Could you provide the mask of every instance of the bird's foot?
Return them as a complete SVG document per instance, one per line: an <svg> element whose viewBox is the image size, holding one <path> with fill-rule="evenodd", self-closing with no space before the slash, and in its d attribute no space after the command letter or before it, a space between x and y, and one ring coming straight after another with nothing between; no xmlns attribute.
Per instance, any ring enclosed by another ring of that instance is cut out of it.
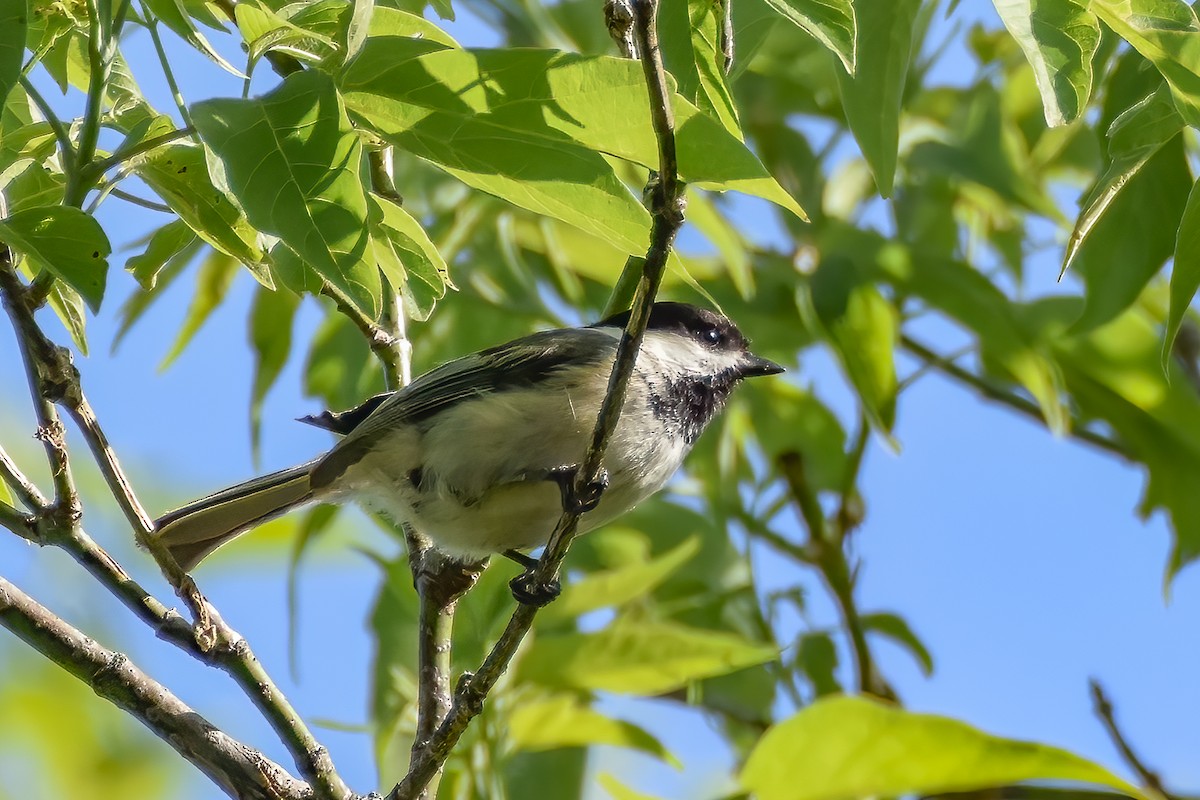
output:
<svg viewBox="0 0 1200 800"><path fill-rule="evenodd" d="M510 581L509 586L514 598L519 603L540 608L555 600L561 594L561 585L559 580L555 579L547 583L536 579L535 570L531 567Z"/></svg>
<svg viewBox="0 0 1200 800"><path fill-rule="evenodd" d="M609 475L607 469L601 469L596 479L584 485L578 493L575 490L575 480L579 470L579 465L565 465L549 471L548 478L559 486L564 510L578 514L590 512L598 506L602 496L609 484Z"/></svg>

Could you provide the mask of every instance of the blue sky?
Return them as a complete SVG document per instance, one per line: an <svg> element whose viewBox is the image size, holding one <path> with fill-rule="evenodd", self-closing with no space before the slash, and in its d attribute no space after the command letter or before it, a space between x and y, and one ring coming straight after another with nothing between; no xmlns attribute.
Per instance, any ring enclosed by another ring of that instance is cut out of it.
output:
<svg viewBox="0 0 1200 800"><path fill-rule="evenodd" d="M869 515L854 544L865 565L858 588L861 609L898 611L933 651L937 671L926 679L908 655L885 642L876 642L883 670L911 709L953 715L994 733L1059 744L1128 774L1091 711L1087 687L1089 675L1106 683L1128 737L1177 792L1200 791L1200 687L1192 669L1200 656L1194 625L1200 617L1200 572L1190 567L1164 592L1169 533L1160 514L1143 523L1134 512L1142 494L1143 472L1086 447L1053 438L1044 429L931 375L903 395L897 422L898 453L873 442L862 477ZM154 513L254 473L247 436L251 370L245 323L254 281L245 274L187 351L164 373L157 369L182 318L192 287L185 277L111 355L120 300L133 289L133 279L114 267L105 309L89 324L93 355L80 361L86 392L136 480L151 487L144 498ZM364 625L379 579L374 567L350 550L322 546L303 573L298 681L288 676L284 559L219 560L198 574L202 587L243 634L306 718L357 724L365 720L370 647ZM657 732L686 765L681 772L623 752L603 751L596 767L664 797L703 797L730 762L719 741L691 712L661 703L609 699L607 706ZM136 659L220 725L286 761L286 756L231 682L139 631L121 638ZM63 575L76 575L64 555L0 536L0 572L78 624L109 615L122 630L136 630L123 609L79 580L64 584ZM301 394L301 359L293 358L265 404L261 467L272 470L310 457L328 445L325 434L292 421L316 409ZM189 100L241 93L241 85L181 45L171 56ZM23 386L7 378L0 382L0 434L10 450L34 455L28 399ZM368 735L321 730L344 776L360 792L376 785ZM791 378L807 383L848 418L853 414L850 396L828 358L813 353ZM161 222L158 215L109 200L99 215L118 250ZM764 552L756 553L766 589L800 581L810 589L813 617L820 623L836 619L815 580ZM174 107L156 75L149 38L139 32L125 50L153 103L164 111ZM133 552L118 524L88 524L141 578L167 596L148 559ZM17 358L9 328L0 324L0 363L9 377ZM487 43L487 33L466 17L452 31L465 44ZM296 338L312 332L319 315L310 301L301 314ZM952 57L934 77L952 81L961 65ZM213 796L198 772L189 798ZM970 13L996 24L990 6L975 4ZM0 634L0 664L17 643ZM255 88L270 84L265 68ZM1029 265L1048 274L1057 265ZM37 458L24 461L38 475Z"/></svg>

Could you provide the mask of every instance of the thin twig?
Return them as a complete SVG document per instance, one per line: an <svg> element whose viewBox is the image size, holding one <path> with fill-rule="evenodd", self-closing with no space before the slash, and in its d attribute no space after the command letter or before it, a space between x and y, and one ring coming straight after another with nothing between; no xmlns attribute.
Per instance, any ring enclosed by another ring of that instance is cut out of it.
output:
<svg viewBox="0 0 1200 800"><path fill-rule="evenodd" d="M305 800L311 797L311 788L291 775L260 752L228 736L139 669L126 655L104 648L77 629L62 620L4 579L0 577L0 624L52 661L89 685L97 695L110 701L134 717L217 784L228 796L242 800Z"/></svg>
<svg viewBox="0 0 1200 800"><path fill-rule="evenodd" d="M29 511L41 511L49 505L49 501L31 480L27 478L6 451L0 446L0 481L8 485Z"/></svg>
<svg viewBox="0 0 1200 800"><path fill-rule="evenodd" d="M115 197L137 206L161 213L175 214L174 210L168 205L141 197L116 187L112 187L108 189L108 193Z"/></svg>
<svg viewBox="0 0 1200 800"><path fill-rule="evenodd" d="M1034 403L997 387L985 379L943 358L936 352L904 333L899 342L905 350L939 371L975 389L988 398L996 401L1040 422L1044 422L1045 418L1040 408ZM1122 443L1084 427L1078 420L1072 420L1070 436L1130 461L1136 460Z"/></svg>
<svg viewBox="0 0 1200 800"><path fill-rule="evenodd" d="M1158 773L1147 766L1143 760L1138 757L1116 723L1113 704L1097 679L1091 678L1089 684L1095 711L1113 742L1128 765L1146 787L1167 800L1174 800L1173 796L1167 791Z"/></svg>
<svg viewBox="0 0 1200 800"><path fill-rule="evenodd" d="M95 161L88 169L91 176L97 178L108 170L147 152L176 141L194 136L196 132L194 128L189 126L174 130L164 134L137 142L112 154L106 158Z"/></svg>
<svg viewBox="0 0 1200 800"><path fill-rule="evenodd" d="M170 64L158 30L159 21L143 1L141 5L142 15L150 35L171 94L184 125L188 127L192 126L190 111L183 97Z"/></svg>
<svg viewBox="0 0 1200 800"><path fill-rule="evenodd" d="M895 694L875 665L853 595L854 586L853 573L843 547L844 531L831 532L826 522L815 493L808 481L803 459L799 453L789 451L778 458L780 469L786 480L791 494L809 531L810 541L802 550L806 562L816 567L837 604L850 640L856 668L858 689L886 699L895 699Z"/></svg>
<svg viewBox="0 0 1200 800"><path fill-rule="evenodd" d="M0 525L27 540L36 543L38 539L35 516L26 512L22 512L0 500Z"/></svg>
<svg viewBox="0 0 1200 800"><path fill-rule="evenodd" d="M55 490L53 509L56 518L73 523L81 516L80 502L71 471L64 438L64 429L53 404L44 396L41 362L33 348L33 341L27 334L30 328L37 330L32 313L26 305L24 289L12 266L11 250L0 243L0 298L14 326L38 425L35 437L42 442Z"/></svg>
<svg viewBox="0 0 1200 800"><path fill-rule="evenodd" d="M651 113L660 153L659 177L651 196L653 220L649 247L628 325L619 344L606 393L586 456L573 484L572 493L578 498L599 479L605 450L622 408L625 392L673 241L684 220L674 143L674 121L658 43L656 25L657 3L653 0L633 0L635 27L650 97ZM537 610L533 605L518 605L507 626L477 672L460 679L451 710L424 750L414 756L407 775L390 793L389 800L410 800L419 796L442 765L473 718L482 711L482 703L505 670L531 626ZM531 584L546 586L555 581L577 527L579 514L577 504L569 502L529 580Z"/></svg>
<svg viewBox="0 0 1200 800"><path fill-rule="evenodd" d="M23 74L19 79L22 88L37 107L43 118L51 128L60 149L64 171L71 172L74 168L76 153L67 129L58 118L53 109L30 80Z"/></svg>

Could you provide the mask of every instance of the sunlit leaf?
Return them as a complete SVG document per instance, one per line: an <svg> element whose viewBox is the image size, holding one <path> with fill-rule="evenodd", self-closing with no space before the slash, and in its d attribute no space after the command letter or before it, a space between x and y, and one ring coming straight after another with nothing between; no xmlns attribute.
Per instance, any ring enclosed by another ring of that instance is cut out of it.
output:
<svg viewBox="0 0 1200 800"><path fill-rule="evenodd" d="M235 203L214 185L202 147L178 143L152 150L133 163L135 174L147 183L199 237L209 244L248 265L261 262L265 256L258 240L258 234Z"/></svg>
<svg viewBox="0 0 1200 800"><path fill-rule="evenodd" d="M853 75L856 71L857 31L856 10L851 0L766 0L769 4L785 18L802 28L829 49L840 61L847 74ZM865 10L859 13L868 16L871 12Z"/></svg>
<svg viewBox="0 0 1200 800"><path fill-rule="evenodd" d="M377 267L368 258L367 201L363 182L362 143L353 131L330 78L312 69L287 76L282 85L261 98L250 100L213 99L196 104L192 110L194 124L224 165L231 191L237 196L251 224L262 231L278 236L298 255L373 318L379 313L381 285Z"/></svg>
<svg viewBox="0 0 1200 800"><path fill-rule="evenodd" d="M623 59L569 54L546 50L456 50L425 42L394 37L371 37L341 80L350 108L390 141L440 165L469 183L531 210L559 218L641 252L648 217L598 155L601 151L652 168L658 167L657 144L650 121L644 79L638 66ZM802 216L802 210L768 174L754 155L719 123L679 96L674 100L680 177L705 188L730 189L762 196Z"/></svg>
<svg viewBox="0 0 1200 800"><path fill-rule="evenodd" d="M777 650L731 634L694 629L671 623L619 619L597 633L546 634L538 636L525 652L516 669L516 679L549 688L597 689L628 694L655 694L674 690L700 679L724 674L777 658Z"/></svg>
<svg viewBox="0 0 1200 800"><path fill-rule="evenodd" d="M637 725L608 717L571 695L561 694L534 698L523 698L511 713L507 721L508 741L517 750L535 751L567 747L587 747L593 745L609 745L642 751L664 761L678 765L677 761L656 738Z"/></svg>
<svg viewBox="0 0 1200 800"><path fill-rule="evenodd" d="M1200 23L1190 5L1182 0L1090 0L1089 9L1141 54L1155 65L1171 87L1171 94L1180 113L1191 127L1200 127Z"/></svg>
<svg viewBox="0 0 1200 800"><path fill-rule="evenodd" d="M1094 14L1089 11L1084 0L1059 0L1055 2L1036 2L1032 0L994 0L994 4L1008 30L1020 45L1033 69L1043 104L1047 124L1052 127L1064 125L1076 119L1086 107L1092 87L1092 60L1100 41L1100 26Z"/></svg>
<svg viewBox="0 0 1200 800"><path fill-rule="evenodd" d="M992 736L954 719L910 712L861 697L836 696L817 701L794 716L770 728L753 750L740 777L744 786L762 800L841 800L986 789L1032 780L1052 780L1104 785L1140 798L1140 792L1105 769L1067 751L1046 745Z"/></svg>
<svg viewBox="0 0 1200 800"><path fill-rule="evenodd" d="M154 232L143 252L128 259L124 268L134 276L144 289L149 290L154 288L158 273L170 259L191 245L197 239L195 234L182 220L176 219L167 223Z"/></svg>
<svg viewBox="0 0 1200 800"><path fill-rule="evenodd" d="M613 800L659 800L657 797L633 790L626 786L610 773L601 773L598 778L599 783Z"/></svg>
<svg viewBox="0 0 1200 800"><path fill-rule="evenodd" d="M727 81L720 39L720 30L723 24L721 3L693 2L686 0L666 0L659 5L658 25L665 66L678 82L678 92L698 107L719 119L726 128L738 138L742 138L737 109Z"/></svg>
<svg viewBox="0 0 1200 800"><path fill-rule="evenodd" d="M656 558L630 564L613 570L592 573L567 585L559 599L541 613L543 619L566 620L597 609L620 606L652 592L700 550L700 541L693 536Z"/></svg>
<svg viewBox="0 0 1200 800"><path fill-rule="evenodd" d="M1180 329L1186 312L1200 284L1200 188L1200 182L1192 187L1179 224L1175 247L1170 283L1169 313L1164 337L1163 350L1164 366Z"/></svg>
<svg viewBox="0 0 1200 800"><path fill-rule="evenodd" d="M105 291L108 262L111 246L103 229L93 217L76 208L64 206L32 207L0 219L0 239L41 268L46 269L64 281L82 296L94 312L98 311Z"/></svg>
<svg viewBox="0 0 1200 800"><path fill-rule="evenodd" d="M1191 189L1192 181L1181 136L1175 136L1148 158L1141 168L1127 178L1099 218L1091 225L1073 253L1073 263L1082 275L1087 288L1085 309L1074 329L1084 331L1108 321L1130 305L1171 255L1175 247L1178 228ZM1130 230L1137 230L1137 236L1129 236Z"/></svg>

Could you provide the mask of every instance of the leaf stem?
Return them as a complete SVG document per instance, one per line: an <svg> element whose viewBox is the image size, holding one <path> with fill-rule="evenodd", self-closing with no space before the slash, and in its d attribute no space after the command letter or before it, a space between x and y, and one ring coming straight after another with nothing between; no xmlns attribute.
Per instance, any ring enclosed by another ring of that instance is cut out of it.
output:
<svg viewBox="0 0 1200 800"><path fill-rule="evenodd" d="M1113 705L1099 681L1093 677L1089 682L1095 712L1101 721L1110 738L1128 765L1138 777L1145 787L1166 800L1174 800L1174 796L1167 791L1159 775L1145 764L1134 751L1116 723Z"/></svg>
<svg viewBox="0 0 1200 800"><path fill-rule="evenodd" d="M64 170L69 173L73 172L76 159L76 153L67 130L43 96L26 76L22 75L19 80L23 89L36 106L48 125L49 124L61 151Z"/></svg>

